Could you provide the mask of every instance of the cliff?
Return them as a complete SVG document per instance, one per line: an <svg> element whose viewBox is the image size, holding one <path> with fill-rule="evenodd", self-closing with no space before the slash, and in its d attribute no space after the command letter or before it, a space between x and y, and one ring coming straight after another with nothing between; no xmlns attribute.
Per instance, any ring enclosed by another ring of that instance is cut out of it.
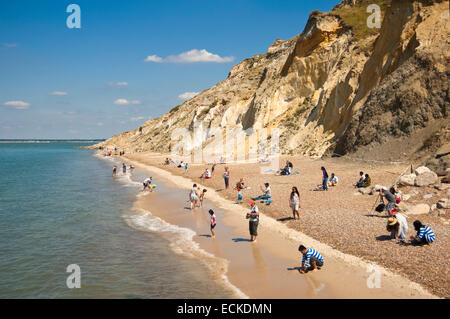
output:
<svg viewBox="0 0 450 319"><path fill-rule="evenodd" d="M179 128L193 129L195 121L203 120L203 127L254 129L276 127L280 129L280 148L283 153L313 156L341 155L380 160L410 160L425 159L448 142L449 78L449 26L448 2L436 0L344 0L328 13L312 12L302 34L288 40L276 40L265 54L258 54L232 67L227 78L173 109L165 115L147 122L139 129L117 135L96 146L117 147L132 152L150 151L169 152L177 141L170 141L173 130ZM383 11L381 28L368 29L366 7L372 3L378 3ZM448 159L441 159L439 165L447 167ZM212 143L215 137L211 136L205 143Z"/></svg>

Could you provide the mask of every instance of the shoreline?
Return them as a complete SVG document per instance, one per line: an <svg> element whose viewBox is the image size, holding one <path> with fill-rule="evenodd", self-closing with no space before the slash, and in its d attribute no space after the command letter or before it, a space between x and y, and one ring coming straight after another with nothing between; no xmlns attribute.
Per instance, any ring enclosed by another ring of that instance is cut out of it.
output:
<svg viewBox="0 0 450 319"><path fill-rule="evenodd" d="M320 251L326 260L326 264L331 264L333 268L344 270L353 269L351 276L361 281L370 275L366 270L374 263L353 255L347 254L333 248L332 247L295 230L262 213L260 219L264 221L260 226L261 234L256 245L261 245L273 255L284 255L287 253L278 251L276 247L269 247L265 243L261 244L261 240L262 236L271 237L277 236L282 240L289 243L294 246L301 242ZM400 275L392 272L383 267L379 266L381 277L383 294L379 289L373 289L365 294L360 292L355 297L362 298L438 298L437 296L430 293L423 286ZM168 182L181 189L189 189L195 181L186 177L175 175L168 171L158 167L144 163L132 156L126 155L119 159L126 159L126 162L131 163L137 168L140 167L145 170L161 177ZM212 188L205 186L208 190L208 200L210 200L216 205L227 212L224 219L225 223L232 225L236 223L236 216L242 217L247 210L227 199L221 196ZM311 276L315 276L327 281L331 285L340 281L344 286L346 283L345 279L342 283L343 274L333 274L329 273L325 274L326 268L316 273L304 275L307 279ZM289 250L292 259L299 265L299 260L298 253L294 250ZM230 281L237 278L236 274L229 272ZM347 296L338 296L334 295L333 298L350 298ZM400 288L408 293L396 291ZM339 290L339 287L331 287L333 288ZM233 265L233 260L228 261ZM154 156L159 157L159 153ZM372 295L372 291L377 293ZM347 278L348 281L353 279Z"/></svg>

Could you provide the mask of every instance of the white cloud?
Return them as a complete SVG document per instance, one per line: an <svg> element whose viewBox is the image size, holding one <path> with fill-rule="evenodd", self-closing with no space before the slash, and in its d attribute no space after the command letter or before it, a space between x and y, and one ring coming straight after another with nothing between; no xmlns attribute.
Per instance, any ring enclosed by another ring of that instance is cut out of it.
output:
<svg viewBox="0 0 450 319"><path fill-rule="evenodd" d="M23 101L6 101L8 102L4 102L3 105L6 106L12 107L16 109L28 109L31 104Z"/></svg>
<svg viewBox="0 0 450 319"><path fill-rule="evenodd" d="M137 105L142 103L138 100L132 100L130 101L126 99L116 99L118 100L114 101L114 104L119 105Z"/></svg>
<svg viewBox="0 0 450 319"><path fill-rule="evenodd" d="M129 83L125 81L121 81L123 82L111 82L110 81L109 86L117 87L121 87L128 86Z"/></svg>
<svg viewBox="0 0 450 319"><path fill-rule="evenodd" d="M65 96L69 94L67 92L59 91L54 91L50 93L50 95L61 96Z"/></svg>
<svg viewBox="0 0 450 319"><path fill-rule="evenodd" d="M191 99L200 93L201 92L186 92L184 93L179 95L178 98L182 100L189 100Z"/></svg>
<svg viewBox="0 0 450 319"><path fill-rule="evenodd" d="M147 57L144 61L147 62L154 62L159 63L163 62L172 63L195 63L204 62L223 63L232 62L235 58L231 56L227 57L222 57L216 54L211 53L204 49L200 50L194 49L189 51L182 53L178 55L170 55L165 58L162 58L156 55L152 55Z"/></svg>
<svg viewBox="0 0 450 319"><path fill-rule="evenodd" d="M163 62L163 59L160 57L156 55L150 55L152 56L147 56L145 60L143 61L148 62L154 62L159 63Z"/></svg>
<svg viewBox="0 0 450 319"><path fill-rule="evenodd" d="M3 46L9 48L17 47L19 45L16 43L2 43Z"/></svg>

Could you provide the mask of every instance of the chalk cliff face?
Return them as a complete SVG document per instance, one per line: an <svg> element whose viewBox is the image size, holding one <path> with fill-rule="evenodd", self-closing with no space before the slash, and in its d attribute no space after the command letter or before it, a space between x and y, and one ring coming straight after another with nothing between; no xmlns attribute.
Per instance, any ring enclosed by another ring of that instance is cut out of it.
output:
<svg viewBox="0 0 450 319"><path fill-rule="evenodd" d="M423 144L448 125L449 101L448 86L450 53L449 38L450 24L447 1L431 0L345 0L328 13L312 12L302 34L288 40L276 40L265 54L258 54L233 66L227 78L158 118L149 121L142 126L142 132L138 129L115 136L100 145L108 147L115 146L132 152L147 151L169 152L177 141L170 141L173 130L177 128L193 129L195 121L203 121L203 127L254 129L276 127L280 129L280 148L283 153L313 156L337 154L384 159L412 158L424 151ZM366 20L370 13L366 13L367 5L377 2L383 10L381 28L368 29ZM440 139L440 143L448 143L448 139ZM215 140L213 135L207 143Z"/></svg>

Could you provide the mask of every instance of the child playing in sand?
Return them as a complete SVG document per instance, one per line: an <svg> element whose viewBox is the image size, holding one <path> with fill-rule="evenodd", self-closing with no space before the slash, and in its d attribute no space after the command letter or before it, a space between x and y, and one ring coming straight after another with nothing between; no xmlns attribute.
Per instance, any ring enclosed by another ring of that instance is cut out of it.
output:
<svg viewBox="0 0 450 319"><path fill-rule="evenodd" d="M215 233L214 229L216 225L216 217L213 210L211 209L209 210L210 218L210 223L211 237L214 238L215 238Z"/></svg>
<svg viewBox="0 0 450 319"><path fill-rule="evenodd" d="M238 205L240 203L242 203L243 198L242 194L242 190L241 188L237 188L238 195L237 200Z"/></svg>
<svg viewBox="0 0 450 319"><path fill-rule="evenodd" d="M305 246L301 245L300 245L298 249L302 254L303 255L302 260L302 265L300 269L300 273L304 273L308 271L316 271L322 267L324 263L323 258L319 252L312 248L306 248Z"/></svg>
<svg viewBox="0 0 450 319"><path fill-rule="evenodd" d="M203 207L203 202L205 195L207 191L208 190L204 189L203 190L200 194L199 199L200 203L200 207Z"/></svg>
<svg viewBox="0 0 450 319"><path fill-rule="evenodd" d="M432 229L428 226L424 225L418 220L415 220L413 224L415 229L417 233L416 236L411 236L411 244L420 246L423 245L428 245L434 242L436 239L435 235Z"/></svg>
<svg viewBox="0 0 450 319"><path fill-rule="evenodd" d="M329 186L337 186L337 185L339 181L338 177L333 173L332 172L331 177L328 183Z"/></svg>

